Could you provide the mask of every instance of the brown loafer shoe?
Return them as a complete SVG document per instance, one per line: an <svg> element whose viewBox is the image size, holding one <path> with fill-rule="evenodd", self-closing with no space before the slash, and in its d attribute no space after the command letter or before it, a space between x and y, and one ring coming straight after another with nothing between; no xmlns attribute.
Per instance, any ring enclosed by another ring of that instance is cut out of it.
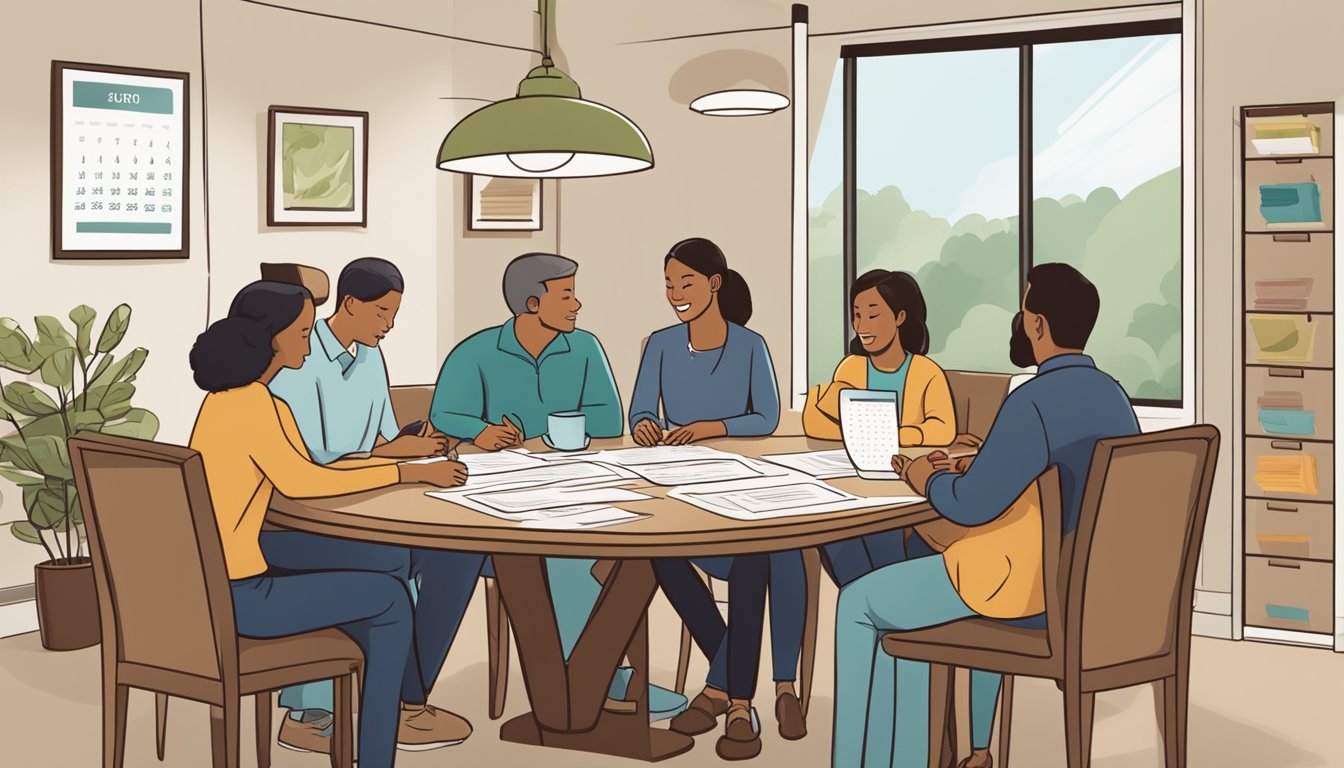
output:
<svg viewBox="0 0 1344 768"><path fill-rule="evenodd" d="M744 760L756 757L761 752L761 746L759 722L754 708L749 708L739 704L731 707L727 714L725 731L716 744L716 752L723 760Z"/></svg>
<svg viewBox="0 0 1344 768"><path fill-rule="evenodd" d="M795 694L786 692L777 697L775 710L780 736L787 740L798 740L804 738L807 734L807 728L800 701Z"/></svg>
<svg viewBox="0 0 1344 768"><path fill-rule="evenodd" d="M688 736L694 736L709 732L716 727L718 718L727 712L729 705L728 701L715 699L700 693L690 703L688 709L672 719L669 725L670 730Z"/></svg>
<svg viewBox="0 0 1344 768"><path fill-rule="evenodd" d="M331 719L329 715L324 718L307 722L296 719L286 714L280 728L276 743L287 749L298 752L329 754L331 750Z"/></svg>
<svg viewBox="0 0 1344 768"><path fill-rule="evenodd" d="M993 760L991 755L987 750L983 752L974 752L964 760L960 762L958 768L992 768L993 764Z"/></svg>
<svg viewBox="0 0 1344 768"><path fill-rule="evenodd" d="M472 727L467 720L451 712L427 704L422 706L411 706L403 705L397 739L397 749L405 751L426 751L456 745L465 741L472 734Z"/></svg>

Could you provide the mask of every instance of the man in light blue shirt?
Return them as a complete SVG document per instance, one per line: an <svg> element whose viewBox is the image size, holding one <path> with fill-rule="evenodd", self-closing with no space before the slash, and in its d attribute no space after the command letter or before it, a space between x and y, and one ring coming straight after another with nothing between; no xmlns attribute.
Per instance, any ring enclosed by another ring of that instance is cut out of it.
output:
<svg viewBox="0 0 1344 768"><path fill-rule="evenodd" d="M333 315L314 324L310 354L301 369L281 371L270 384L271 391L290 406L311 457L324 465L354 453L390 459L445 455L457 442L426 425L400 435L391 404L389 380L379 344L394 324L404 288L403 277L393 264L380 259L360 259L349 264L340 275ZM427 698L453 641L474 590L485 556L478 554L380 545L288 531L261 533L261 545L270 567L279 570L363 569L389 573L406 582L416 602L414 645L403 678L399 749L418 751L460 743L472 732L466 719L427 704ZM281 727L279 744L299 751L330 752L332 689L330 681L285 689L279 703L292 711Z"/></svg>

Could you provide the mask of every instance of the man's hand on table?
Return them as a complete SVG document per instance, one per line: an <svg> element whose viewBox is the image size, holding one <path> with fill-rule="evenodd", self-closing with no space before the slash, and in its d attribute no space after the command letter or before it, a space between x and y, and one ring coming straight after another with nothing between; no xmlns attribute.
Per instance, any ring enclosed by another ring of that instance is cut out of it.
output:
<svg viewBox="0 0 1344 768"><path fill-rule="evenodd" d="M912 459L906 456L898 455L892 457L891 466L901 477L918 495L926 496L929 479L940 469L939 463L949 461L947 453L940 448L916 459Z"/></svg>
<svg viewBox="0 0 1344 768"><path fill-rule="evenodd" d="M478 448L488 451L496 451L519 446L523 441L523 431L506 416L504 416L500 425L489 425L472 440Z"/></svg>
<svg viewBox="0 0 1344 768"><path fill-rule="evenodd" d="M637 423L632 433L633 440L639 445L645 447L652 447L661 444L663 440L663 432L656 422L650 419L645 419Z"/></svg>

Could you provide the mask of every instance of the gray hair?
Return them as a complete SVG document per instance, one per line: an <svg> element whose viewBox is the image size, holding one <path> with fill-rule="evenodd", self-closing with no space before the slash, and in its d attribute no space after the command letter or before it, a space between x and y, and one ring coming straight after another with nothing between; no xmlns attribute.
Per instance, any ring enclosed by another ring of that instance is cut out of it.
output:
<svg viewBox="0 0 1344 768"><path fill-rule="evenodd" d="M547 253L529 253L518 257L511 261L506 268L503 279L503 293L510 312L516 316L528 311L527 303L530 298L540 298L546 291L545 283L552 280L568 277L577 273L578 263L565 257Z"/></svg>

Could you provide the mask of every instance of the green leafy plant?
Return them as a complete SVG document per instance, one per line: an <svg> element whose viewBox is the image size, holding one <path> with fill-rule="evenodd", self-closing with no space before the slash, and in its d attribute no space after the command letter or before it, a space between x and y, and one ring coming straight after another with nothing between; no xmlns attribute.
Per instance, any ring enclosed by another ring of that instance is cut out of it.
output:
<svg viewBox="0 0 1344 768"><path fill-rule="evenodd" d="M0 427L7 421L13 432L0 437L0 476L20 486L27 519L11 524L11 533L22 541L43 546L52 562L66 562L83 555L83 521L66 442L69 437L83 430L134 438L153 439L160 424L152 412L131 406L136 375L149 355L145 348L136 348L119 359L111 353L123 340L129 327L132 309L123 303L110 312L95 342L92 331L98 313L84 304L69 312L74 334L55 316L37 316L35 340L11 318L0 318L0 367L23 376L7 383L0 375Z"/></svg>

